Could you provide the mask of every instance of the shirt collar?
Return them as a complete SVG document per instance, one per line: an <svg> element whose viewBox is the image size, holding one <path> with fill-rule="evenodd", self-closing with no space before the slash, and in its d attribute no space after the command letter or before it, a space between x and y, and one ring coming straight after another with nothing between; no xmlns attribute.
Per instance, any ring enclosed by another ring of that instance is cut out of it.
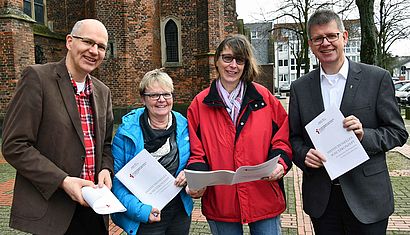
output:
<svg viewBox="0 0 410 235"><path fill-rule="evenodd" d="M87 74L85 82L84 92L83 93L88 96L92 94L92 82L91 78L89 74ZM72 77L71 73L69 72L70 79L72 83L75 95L76 93L77 95L77 85L73 78Z"/></svg>
<svg viewBox="0 0 410 235"><path fill-rule="evenodd" d="M334 75L338 75L339 78L343 78L343 79L347 80L348 73L349 69L349 62L347 58L348 57L344 57L344 62L338 73ZM323 69L321 65L320 68L320 76L322 80L327 76L328 76Z"/></svg>

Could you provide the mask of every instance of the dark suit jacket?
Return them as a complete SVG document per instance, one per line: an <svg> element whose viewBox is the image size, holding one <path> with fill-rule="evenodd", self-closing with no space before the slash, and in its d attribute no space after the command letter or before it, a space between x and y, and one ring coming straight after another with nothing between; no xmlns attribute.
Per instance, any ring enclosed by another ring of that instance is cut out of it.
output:
<svg viewBox="0 0 410 235"><path fill-rule="evenodd" d="M10 103L4 122L2 151L5 158L17 171L15 180L14 195L11 211L10 226L14 228L36 234L63 234L69 225L75 210L76 204L59 186L67 175L79 177L82 169L85 152L82 129L72 84L65 63L65 58L57 63L30 66L23 71L22 77L18 82L14 97ZM96 182L101 169L108 169L113 173L113 159L111 153L111 143L113 127L113 119L111 99L109 88L92 76L93 91L92 100L94 115L96 149L95 158Z"/></svg>
<svg viewBox="0 0 410 235"><path fill-rule="evenodd" d="M394 202L392 188L386 163L386 152L394 147L403 145L409 137L406 130L395 99L393 84L390 74L381 68L349 61L349 71L340 109L344 116L354 115L361 121L364 131L364 136L361 142L370 159L362 164L339 177L340 183L347 202L350 208L359 221L363 223L373 223L386 218L394 211ZM324 212L328 203L331 187L331 180L323 167L319 169L307 168L304 163L305 157L309 149L314 147L304 127L307 124L324 110L320 82L320 70L316 69L292 83L289 109L290 139L294 154L293 161L303 172L303 184L302 188L304 208L305 212L315 218L320 217Z"/></svg>

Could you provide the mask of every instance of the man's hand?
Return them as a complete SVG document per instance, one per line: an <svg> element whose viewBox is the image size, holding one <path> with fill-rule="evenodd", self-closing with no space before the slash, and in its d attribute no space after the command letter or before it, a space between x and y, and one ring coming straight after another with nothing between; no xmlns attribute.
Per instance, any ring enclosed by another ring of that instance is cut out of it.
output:
<svg viewBox="0 0 410 235"><path fill-rule="evenodd" d="M98 175L98 187L101 188L105 185L110 189L111 189L112 185L112 181L110 171L107 169L102 169Z"/></svg>
<svg viewBox="0 0 410 235"><path fill-rule="evenodd" d="M189 186L186 186L185 190L187 191L185 192L193 198L196 199L202 197L206 189L206 187L202 188L203 189L193 190L189 189Z"/></svg>
<svg viewBox="0 0 410 235"><path fill-rule="evenodd" d="M63 181L60 186L70 197L72 200L77 202L83 206L88 206L88 205L83 198L81 188L87 186L93 187L95 186L93 182L91 181L82 179L77 177L73 177L67 176Z"/></svg>
<svg viewBox="0 0 410 235"><path fill-rule="evenodd" d="M358 118L352 115L350 115L343 120L343 127L347 129L348 130L352 130L360 141L362 140L364 135L364 131L362 125L362 124Z"/></svg>
<svg viewBox="0 0 410 235"><path fill-rule="evenodd" d="M306 155L305 161L304 161L306 166L312 168L319 168L323 166L323 161L324 163L326 161L326 157L318 151L314 149L310 149Z"/></svg>

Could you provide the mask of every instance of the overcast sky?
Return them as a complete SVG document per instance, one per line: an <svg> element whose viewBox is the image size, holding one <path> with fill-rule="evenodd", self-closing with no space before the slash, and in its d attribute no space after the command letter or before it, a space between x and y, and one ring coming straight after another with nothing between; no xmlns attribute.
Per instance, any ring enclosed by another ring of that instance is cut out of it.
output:
<svg viewBox="0 0 410 235"><path fill-rule="evenodd" d="M239 19L243 19L244 23L261 22L267 20L272 19L272 12L275 10L276 6L282 2L282 0L236 0L236 10ZM392 46L392 50L393 55L406 56L410 56L410 40L403 41L396 43Z"/></svg>

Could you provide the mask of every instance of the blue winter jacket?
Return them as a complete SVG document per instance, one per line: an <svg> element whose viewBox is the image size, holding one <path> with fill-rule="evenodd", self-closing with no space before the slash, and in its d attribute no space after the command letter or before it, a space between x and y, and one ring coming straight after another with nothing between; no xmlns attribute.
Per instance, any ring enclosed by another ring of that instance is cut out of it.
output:
<svg viewBox="0 0 410 235"><path fill-rule="evenodd" d="M138 108L125 115L122 119L122 123L115 134L112 146L112 151L114 158L114 172L116 173L136 155L142 150L144 149L144 141L139 119L146 108ZM128 234L136 235L140 222L147 223L152 206L143 203L135 196L114 176L113 182L112 191L121 202L127 209L127 211L122 213L116 213L111 215L113 222L122 228ZM190 151L188 131L186 118L179 113L172 111L176 118L177 125L176 128L176 138L179 154L179 166L177 170L177 174L185 168L190 155ZM190 216L193 208L193 202L190 196L188 196L183 188L179 194L180 195L187 214Z"/></svg>

